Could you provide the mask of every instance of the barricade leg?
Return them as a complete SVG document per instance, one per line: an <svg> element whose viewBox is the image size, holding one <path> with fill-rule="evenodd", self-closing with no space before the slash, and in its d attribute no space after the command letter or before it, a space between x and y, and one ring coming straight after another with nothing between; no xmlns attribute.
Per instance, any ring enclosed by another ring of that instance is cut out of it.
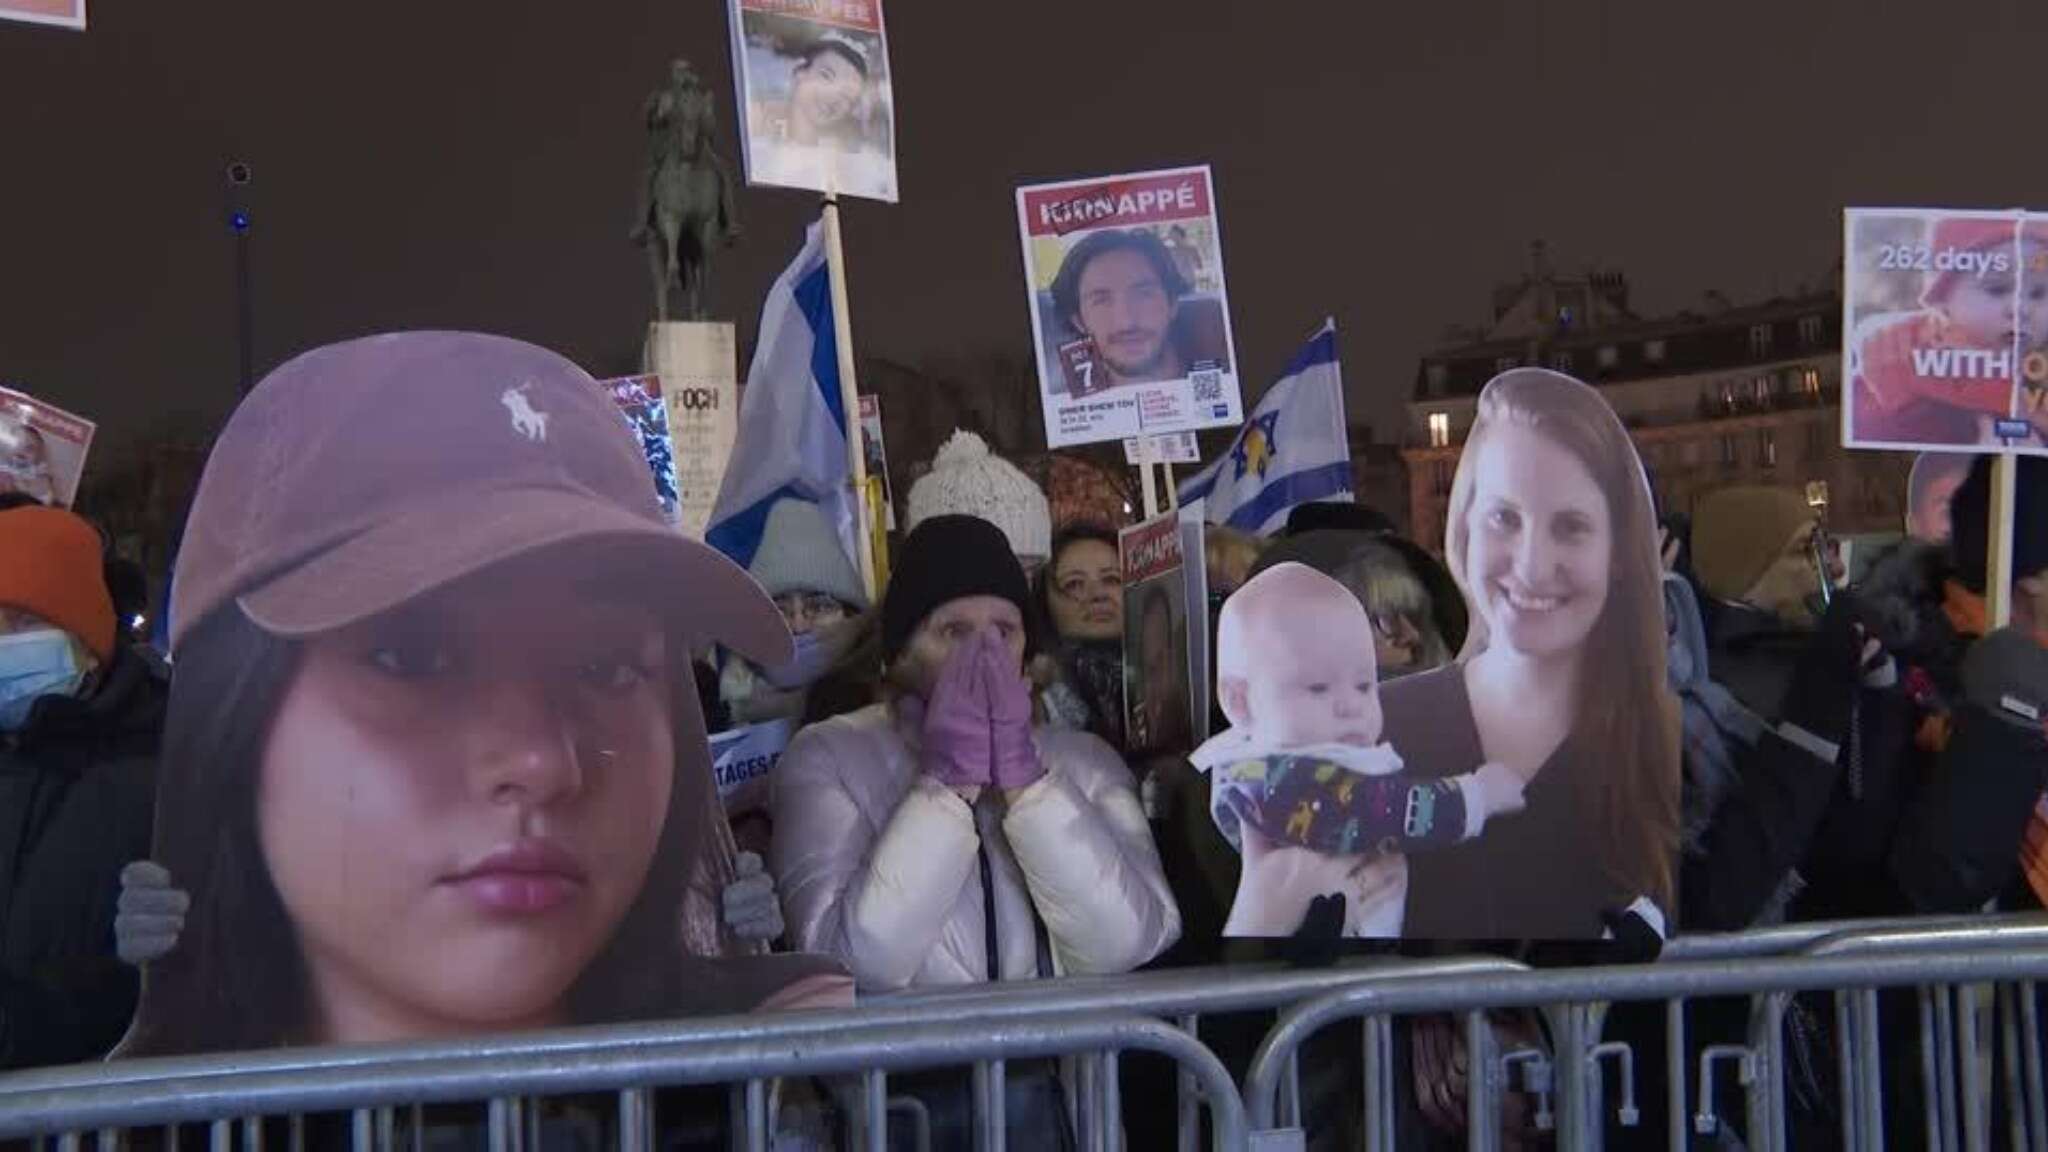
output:
<svg viewBox="0 0 2048 1152"><path fill-rule="evenodd" d="M886 1074L877 1069L863 1074L863 1114L865 1133L865 1147L871 1152L887 1152L887 1119Z"/></svg>
<svg viewBox="0 0 2048 1152"><path fill-rule="evenodd" d="M1996 1014L1995 1034L1998 1038L1998 1066L2000 1070L2007 1130L2008 1147L2014 1152L2027 1152L2028 1146L2024 1118L2017 1030L2018 1021L2012 985L2000 985L1995 988Z"/></svg>
<svg viewBox="0 0 2048 1152"><path fill-rule="evenodd" d="M1934 1002L1941 1142L1939 1146L1944 1152L1957 1152L1958 1115L1956 1093L1956 1057L1954 1008L1950 988L1940 987L1931 990Z"/></svg>
<svg viewBox="0 0 2048 1152"><path fill-rule="evenodd" d="M1984 1082L1980 1048L1980 1028L1979 1024L1980 990L1978 986L1958 986L1954 992L1957 1004L1959 1078L1961 1087L1959 1105L1962 1119L1965 1144L1969 1152L1988 1152L1987 1115L1989 1095Z"/></svg>
<svg viewBox="0 0 2048 1152"><path fill-rule="evenodd" d="M984 1061L976 1064L973 1069L973 1081L976 1152L1004 1152L1006 1146L1004 1065L1002 1061Z"/></svg>
<svg viewBox="0 0 2048 1152"><path fill-rule="evenodd" d="M1552 1065L1554 1069L1558 1103L1558 1140L1560 1148L1587 1149L1597 1147L1596 1135L1589 1113L1591 1097L1587 1084L1588 1054L1585 1038L1585 1012L1583 1006L1566 1004L1544 1009L1551 1021L1553 1042Z"/></svg>
<svg viewBox="0 0 2048 1152"><path fill-rule="evenodd" d="M490 1152L526 1152L524 1141L526 1133L524 1121L525 1108L519 1098L501 1098L492 1100L488 1107ZM382 1120L385 1110L379 1109L378 1116L380 1138L382 1134ZM388 1144L380 1143L379 1148L387 1148Z"/></svg>
<svg viewBox="0 0 2048 1152"><path fill-rule="evenodd" d="M1117 1052L1112 1049L1103 1052L1100 1058L1101 1069L1102 1099L1099 1114L1102 1118L1101 1145L1105 1152L1123 1152L1120 1087Z"/></svg>
<svg viewBox="0 0 2048 1152"><path fill-rule="evenodd" d="M1177 1107L1177 1152L1196 1152L1199 1141L1199 1100L1197 1094L1197 1084L1193 1075L1184 1065L1176 1061ZM1180 1017L1178 1027L1191 1038L1199 1039L1199 1018L1193 1014Z"/></svg>
<svg viewBox="0 0 2048 1152"><path fill-rule="evenodd" d="M2029 980L2018 985L2025 1098L2032 1147L2038 1152L2048 1152L2048 1091L2044 1091L2042 1044L2035 984Z"/></svg>
<svg viewBox="0 0 2048 1152"><path fill-rule="evenodd" d="M1686 1148L1688 1144L1686 1116L1688 1112L1687 1071L1685 1056L1686 1032L1685 999L1675 998L1667 1002L1665 1011L1666 1021L1665 1051L1667 1110L1667 1147L1675 1152Z"/></svg>
<svg viewBox="0 0 2048 1152"><path fill-rule="evenodd" d="M1926 1147L1931 1150L1942 1148L1943 1123L1939 1109L1940 1083L1938 1065L1938 1045L1935 1034L1933 991L1924 988L1917 991L1920 1044L1920 1070Z"/></svg>
<svg viewBox="0 0 2048 1152"><path fill-rule="evenodd" d="M745 1120L744 1137L747 1152L768 1152L770 1140L767 1083L758 1079L747 1080L744 1086L744 1116Z"/></svg>
<svg viewBox="0 0 2048 1152"><path fill-rule="evenodd" d="M1467 1148L1476 1152L1493 1152L1499 1144L1500 1112L1498 1104L1500 1081L1491 1026L1483 1010L1466 1013L1465 1026L1467 1061Z"/></svg>
<svg viewBox="0 0 2048 1152"><path fill-rule="evenodd" d="M619 1152L652 1152L654 1141L654 1118L651 1092L644 1087L620 1091L618 1107ZM417 1141L419 1111L415 1109L415 1132Z"/></svg>
<svg viewBox="0 0 2048 1152"><path fill-rule="evenodd" d="M1745 1096L1746 1135L1750 1147L1768 1152L1785 1152L1787 1142L1783 1115L1785 1092L1785 1054L1783 1016L1790 1004L1790 997L1779 994L1752 998L1749 1042L1754 1064Z"/></svg>
<svg viewBox="0 0 2048 1152"><path fill-rule="evenodd" d="M1101 1152L1099 1118L1101 1095L1099 1063L1091 1057L1075 1061L1079 1090L1076 1096L1074 1123L1078 1138L1078 1147L1085 1152Z"/></svg>
<svg viewBox="0 0 2048 1152"><path fill-rule="evenodd" d="M1855 1014L1859 1039L1856 1054L1858 1064L1859 1100L1858 1134L1865 1147L1874 1151L1884 1147L1881 1041L1879 1033L1878 994L1877 989L1862 989L1855 993Z"/></svg>
<svg viewBox="0 0 2048 1152"><path fill-rule="evenodd" d="M1364 1145L1369 1152L1378 1152L1394 1147L1394 1079L1391 1020L1383 1016L1368 1016L1362 1020L1363 1054ZM1302 1129L1299 1102L1298 1052L1289 1054L1280 1102L1283 1128Z"/></svg>

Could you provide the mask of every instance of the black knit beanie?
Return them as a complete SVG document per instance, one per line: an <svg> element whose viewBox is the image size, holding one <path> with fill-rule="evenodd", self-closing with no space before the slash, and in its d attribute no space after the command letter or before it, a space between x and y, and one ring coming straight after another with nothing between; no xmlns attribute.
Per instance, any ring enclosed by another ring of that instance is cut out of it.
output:
<svg viewBox="0 0 2048 1152"><path fill-rule="evenodd" d="M1951 546L1959 581L1973 592L1987 591L1987 561L1990 536L1990 503L1993 456L1979 456L1951 501ZM2013 577L2016 581L2048 570L2048 458L2017 456L2013 516Z"/></svg>
<svg viewBox="0 0 2048 1152"><path fill-rule="evenodd" d="M1037 649L1028 582L1002 531L987 521L963 515L940 515L924 520L910 533L895 559L882 606L882 638L884 662L893 663L927 616L950 601L973 596L993 596L1014 602L1025 622L1028 655Z"/></svg>

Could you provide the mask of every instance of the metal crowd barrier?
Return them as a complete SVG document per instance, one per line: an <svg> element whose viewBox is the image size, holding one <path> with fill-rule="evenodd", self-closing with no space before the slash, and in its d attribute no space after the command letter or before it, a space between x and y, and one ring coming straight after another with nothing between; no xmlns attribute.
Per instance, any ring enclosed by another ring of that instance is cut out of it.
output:
<svg viewBox="0 0 2048 1152"><path fill-rule="evenodd" d="M1736 1054L1747 1086L1749 1147L1784 1148L1782 1006L1784 996L1797 991L1836 990L1851 1031L1838 1036L1848 1148L1885 1148L1877 991L1889 987L1919 987L1929 996L1951 987L2017 983L2029 1005L2033 981L2048 976L2048 921L1983 923L1975 927L1902 928L1821 936L1799 955L1662 961L1657 964L1475 975L1455 982L1418 981L1361 985L1332 992L1290 1011L1266 1038L1247 1078L1245 1092L1255 1148L1301 1148L1302 1130L1281 1113L1279 1092L1288 1062L1308 1036L1335 1022L1363 1017L1368 1034L1367 1147L1387 1147L1393 1139L1392 1075L1373 1050L1388 1048L1393 1018L1438 1012L1463 1013L1472 1073L1466 1102L1469 1146L1490 1149L1499 1135L1498 1095L1506 1073L1484 1013L1489 1009L1526 1008L1542 1010L1550 1026L1558 1145L1574 1149L1599 1147L1599 1062L1613 1046L1598 1043L1602 1005L1618 1001L1662 1001L1673 1007L1701 997L1756 997L1748 1048ZM1965 1027L1954 1045L1944 1047L1938 1013L1923 1012L1922 1038L1935 1054L1922 1060L1923 1089L1938 1089L1937 1079L1955 1073L1962 1086L1929 1093L1926 1134L1933 1148L1955 1146L1941 1131L1958 1114L1958 1095L1980 1116L1988 1095L1974 1074L1975 1042ZM2036 1059L2009 1062L2011 1099L2033 1113L2042 1094L2038 1029L2022 1023L2007 1047L2032 1050ZM1681 1148L1685 1051L1681 1034L1666 1038L1674 1091L1671 1147ZM2032 1126L2033 1144L2024 1143L2026 1124L2016 1114L2009 1125L2018 1147L2039 1147L2042 1128ZM1965 1126L1971 1149L1986 1147L1982 1120ZM1622 1113L1633 1111L1630 1088L1624 1076Z"/></svg>
<svg viewBox="0 0 2048 1152"><path fill-rule="evenodd" d="M1540 1091L1538 1120L1556 1128L1560 1147L1597 1147L1606 1068L1618 1071L1623 1119L1635 1112L1634 1052L1600 1038L1610 1001L1664 1001L1669 1145L1684 1147L1690 1119L1703 1130L1715 1123L1712 1071L1731 1062L1746 1089L1742 1132L1753 1148L1785 1148L1784 1012L1795 990L1835 989L1846 1148L1884 1146L1876 989L1918 985L1926 1137L1929 1147L1985 1149L1991 1140L1974 996L1950 991L1997 984L2003 1078L2012 1146L2048 1152L2039 1028L2032 982L2048 974L2048 920L1982 918L1805 925L1740 934L1678 938L1655 965L1534 971L1500 958L1374 959L1309 971L1259 965L932 989L867 1000L856 1010L657 1023L444 1043L252 1053L103 1064L0 1076L0 1139L53 1136L56 1149L122 1147L122 1130L200 1124L210 1148L261 1150L265 1133L312 1114L343 1113L362 1152L419 1144L421 1105L476 1103L492 1150L539 1147L536 1097L615 1094L618 1146L644 1150L654 1141L653 1091L674 1085L729 1085L735 1148L768 1147L779 1078L848 1077L855 1086L856 1143L884 1148L891 1122L888 1073L935 1067L971 1067L975 1149L1002 1149L1005 1065L1011 1060L1062 1057L1076 1066L1075 1122L1085 1152L1121 1149L1118 1052L1159 1052L1178 1065L1177 1143L1194 1149L1206 1104L1213 1148L1299 1147L1304 1120L1296 1058L1302 1040L1330 1023L1358 1016L1364 1041L1364 1116L1369 1147L1388 1147L1395 1133L1394 1017L1462 1012L1469 1054L1468 1135L1476 1148L1496 1144L1501 1090L1514 1069ZM1261 1047L1242 1094L1199 1034L1203 1016L1278 1009L1285 1013ZM1704 997L1746 997L1752 1004L1747 1045L1692 1053L1685 1041L1686 1003ZM1548 1044L1498 1053L1486 1009L1538 1008L1551 1028ZM1687 1062L1701 1061L1700 1110L1688 1109Z"/></svg>
<svg viewBox="0 0 2048 1152"><path fill-rule="evenodd" d="M745 1098L744 1126L737 1136L749 1150L768 1148L767 1081L779 1077L857 1075L862 1084L861 1136L869 1149L888 1146L887 1073L935 1066L980 1064L990 1068L986 1087L999 1099L1003 1061L1096 1052L1111 1080L1116 1051L1151 1051L1172 1058L1199 1083L1210 1106L1216 1149L1240 1149L1245 1144L1243 1108L1227 1070L1207 1049L1177 1029L1135 1014L1057 1013L976 1019L969 1028L954 1020L872 1024L858 1011L824 1014L798 1030L730 1020L674 1026L664 1035L621 1036L560 1033L526 1049L514 1041L480 1054L469 1045L446 1043L388 1046L331 1062L297 1057L177 1058L12 1077L0 1085L0 1138L56 1135L58 1149L119 1147L120 1130L205 1123L213 1150L230 1149L238 1123L246 1138L259 1118L350 1111L358 1150L392 1146L390 1109L421 1104L486 1101L492 1152L523 1152L532 1146L526 1101L533 1097L617 1093L619 1148L634 1152L652 1148L651 1088L738 1082ZM1113 1136L1083 1133L1090 1146L1113 1145ZM980 1137L1001 1131L984 1112Z"/></svg>

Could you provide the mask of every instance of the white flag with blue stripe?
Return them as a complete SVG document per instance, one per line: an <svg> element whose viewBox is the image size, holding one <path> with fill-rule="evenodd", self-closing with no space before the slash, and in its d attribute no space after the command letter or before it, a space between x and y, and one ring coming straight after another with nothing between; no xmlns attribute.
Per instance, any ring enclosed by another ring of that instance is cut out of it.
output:
<svg viewBox="0 0 2048 1152"><path fill-rule="evenodd" d="M1283 526L1290 511L1303 503L1353 499L1353 482L1334 321L1327 321L1259 402L1226 454L1178 488L1180 504L1206 499L1208 521L1259 535L1268 535Z"/></svg>
<svg viewBox="0 0 2048 1152"><path fill-rule="evenodd" d="M770 506L791 497L819 505L836 528L851 563L859 570L854 535L858 521L850 487L846 432L829 279L821 223L812 223L797 257L773 285L764 304L757 345L747 375L734 447L704 539L745 568L754 561Z"/></svg>

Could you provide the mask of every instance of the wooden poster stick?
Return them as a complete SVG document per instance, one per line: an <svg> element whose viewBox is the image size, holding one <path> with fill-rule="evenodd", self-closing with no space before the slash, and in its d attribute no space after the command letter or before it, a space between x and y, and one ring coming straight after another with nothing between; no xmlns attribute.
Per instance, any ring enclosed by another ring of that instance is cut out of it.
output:
<svg viewBox="0 0 2048 1152"><path fill-rule="evenodd" d="M1987 596L1991 626L1996 629L2010 623L2012 606L2014 513L2017 470L2014 455L2000 454L1993 462L1988 540L1987 572Z"/></svg>
<svg viewBox="0 0 2048 1152"><path fill-rule="evenodd" d="M860 423L855 361L851 328L849 299L839 221L839 208L836 198L828 195L823 202L823 222L840 387L848 456L848 468L858 523L855 532L859 569L863 587L871 603L877 594L863 438Z"/></svg>

